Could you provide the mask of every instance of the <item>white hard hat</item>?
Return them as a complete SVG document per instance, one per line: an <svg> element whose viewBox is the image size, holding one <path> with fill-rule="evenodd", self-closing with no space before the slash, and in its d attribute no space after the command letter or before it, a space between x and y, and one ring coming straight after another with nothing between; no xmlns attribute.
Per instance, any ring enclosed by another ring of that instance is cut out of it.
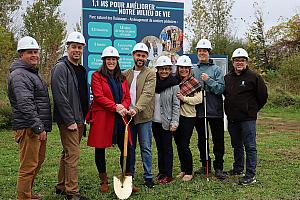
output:
<svg viewBox="0 0 300 200"><path fill-rule="evenodd" d="M207 49L211 50L212 49L211 42L209 40L205 39L200 39L202 40L199 40L197 44L196 49L201 49L199 48L203 49Z"/></svg>
<svg viewBox="0 0 300 200"><path fill-rule="evenodd" d="M191 67L193 66L190 58L188 57L190 56L182 55L184 56L180 56L177 61L176 64L178 66L182 66Z"/></svg>
<svg viewBox="0 0 300 200"><path fill-rule="evenodd" d="M136 52L134 51L139 51L146 52L148 55L149 51L149 50L147 46L145 45L147 44L141 43L137 43L133 48L132 53Z"/></svg>
<svg viewBox="0 0 300 200"><path fill-rule="evenodd" d="M233 52L232 56L232 60L234 58L240 57L244 57L248 59L249 59L249 58L248 54L246 50L242 48L238 48Z"/></svg>
<svg viewBox="0 0 300 200"><path fill-rule="evenodd" d="M75 43L79 43L85 45L86 45L85 39L83 35L79 32L73 32L69 34L66 42L67 44L70 43L74 42Z"/></svg>
<svg viewBox="0 0 300 200"><path fill-rule="evenodd" d="M174 64L170 61L172 60L167 56L161 56L157 59L156 63L156 67L167 66L171 66Z"/></svg>
<svg viewBox="0 0 300 200"><path fill-rule="evenodd" d="M102 58L109 57L115 57L119 58L120 57L119 54L118 50L114 47L113 46L109 46L107 47L103 50L101 58L104 59Z"/></svg>
<svg viewBox="0 0 300 200"><path fill-rule="evenodd" d="M22 38L18 41L17 50L17 51L21 50L32 49L40 49L40 48L36 40L33 38L29 36L26 36Z"/></svg>

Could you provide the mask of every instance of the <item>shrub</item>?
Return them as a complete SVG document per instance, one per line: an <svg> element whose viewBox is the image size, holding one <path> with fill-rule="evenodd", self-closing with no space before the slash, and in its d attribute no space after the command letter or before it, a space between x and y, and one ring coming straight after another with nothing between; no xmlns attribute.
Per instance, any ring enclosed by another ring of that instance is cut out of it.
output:
<svg viewBox="0 0 300 200"><path fill-rule="evenodd" d="M0 91L0 129L9 129L11 127L12 119L12 112L11 108L7 94L7 92L3 89L1 90Z"/></svg>

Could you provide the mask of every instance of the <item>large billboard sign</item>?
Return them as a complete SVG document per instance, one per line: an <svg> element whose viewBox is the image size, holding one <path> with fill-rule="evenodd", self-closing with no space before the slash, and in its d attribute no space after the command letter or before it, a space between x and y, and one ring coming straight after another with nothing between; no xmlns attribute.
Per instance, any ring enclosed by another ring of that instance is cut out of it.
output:
<svg viewBox="0 0 300 200"><path fill-rule="evenodd" d="M183 0L163 0L159 1L143 0L82 0L83 22L83 33L87 42L87 46L84 50L83 61L83 65L88 69L88 80L90 85L91 74L99 68L102 64L101 55L104 48L108 46L113 46L118 49L120 56L120 64L122 71L132 67L134 63L131 54L132 49L135 44L139 42L144 42L149 48L149 66L151 66L160 55L167 54L182 54L183 42L183 25L184 5Z"/></svg>

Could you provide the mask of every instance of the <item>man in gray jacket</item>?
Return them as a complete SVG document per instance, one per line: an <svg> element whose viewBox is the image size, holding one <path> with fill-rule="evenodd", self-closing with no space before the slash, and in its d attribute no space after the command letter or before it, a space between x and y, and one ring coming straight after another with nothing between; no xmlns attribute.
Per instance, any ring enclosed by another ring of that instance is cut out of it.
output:
<svg viewBox="0 0 300 200"><path fill-rule="evenodd" d="M50 101L46 84L44 82L38 73L39 55L39 46L34 38L27 36L20 39L18 43L17 50L19 54L19 59L12 63L8 83L8 94L12 109L13 115L13 128L15 136L15 140L19 146L20 165L17 183L17 200L40 199L40 195L32 195L32 188L34 180L45 158L47 133L51 131L52 125Z"/></svg>
<svg viewBox="0 0 300 200"><path fill-rule="evenodd" d="M56 194L66 194L66 199L78 200L83 200L88 199L79 194L77 169L80 153L80 143L84 130L84 118L88 108L87 79L86 70L80 63L83 50L85 44L85 40L82 34L78 32L72 32L67 39L67 50L68 56L61 59L58 62L53 68L51 80L54 103L54 121L57 122L60 132L61 141L63 148L61 156L59 172L58 173L58 183L56 186Z"/></svg>

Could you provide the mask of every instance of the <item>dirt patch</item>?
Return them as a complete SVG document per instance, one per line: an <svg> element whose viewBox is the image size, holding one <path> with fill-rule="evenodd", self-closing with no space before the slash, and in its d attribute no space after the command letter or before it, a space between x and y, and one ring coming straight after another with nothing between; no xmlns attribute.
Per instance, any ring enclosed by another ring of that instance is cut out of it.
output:
<svg viewBox="0 0 300 200"><path fill-rule="evenodd" d="M287 132L300 133L300 122L295 120L287 120L282 118L276 117L271 117L267 116L263 113L260 113L257 120L257 125L263 126L272 131L285 132ZM300 139L300 136L299 137Z"/></svg>

